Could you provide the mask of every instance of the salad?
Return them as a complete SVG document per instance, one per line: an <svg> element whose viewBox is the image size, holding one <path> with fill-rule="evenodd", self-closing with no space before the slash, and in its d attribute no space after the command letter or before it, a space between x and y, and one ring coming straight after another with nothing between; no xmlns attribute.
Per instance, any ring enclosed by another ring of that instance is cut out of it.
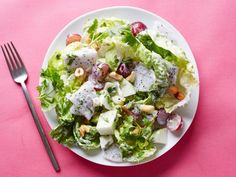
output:
<svg viewBox="0 0 236 177"><path fill-rule="evenodd" d="M56 110L58 126L50 132L51 137L58 142L67 146L77 146L86 151L90 151L96 149L101 149L106 159L115 162L122 162L124 161L136 163L154 155L159 150L157 144L165 145L167 142L167 131L175 132L183 127L184 119L174 111L179 107L184 105L189 101L190 97L191 88L197 84L192 65L186 57L184 51L176 45L172 40L168 38L167 34L156 28L149 28L142 22L135 22L131 23L123 19L113 18L90 19L83 27L83 34L71 34L67 36L66 42L66 47L62 50L55 51L49 60L47 68L41 71L42 82L38 87L39 97L43 111Z"/></svg>

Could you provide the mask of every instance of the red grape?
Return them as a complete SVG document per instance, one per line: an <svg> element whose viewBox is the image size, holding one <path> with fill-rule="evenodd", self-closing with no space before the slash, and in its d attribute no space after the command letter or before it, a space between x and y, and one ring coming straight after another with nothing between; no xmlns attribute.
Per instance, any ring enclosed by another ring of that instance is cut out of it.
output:
<svg viewBox="0 0 236 177"><path fill-rule="evenodd" d="M131 24L131 30L133 35L136 36L141 32L145 30L146 29L147 29L146 25L143 23L138 21Z"/></svg>
<svg viewBox="0 0 236 177"><path fill-rule="evenodd" d="M109 65L105 63L100 63L96 64L94 67L93 65L92 72L92 77L96 80L100 82L102 82L108 74L109 70Z"/></svg>
<svg viewBox="0 0 236 177"><path fill-rule="evenodd" d="M178 130L182 128L183 126L183 120L181 116L177 114L171 114L167 120L167 128L171 131L173 132Z"/></svg>
<svg viewBox="0 0 236 177"><path fill-rule="evenodd" d="M118 68L117 71L117 73L121 75L125 78L130 75L130 72L127 66L125 65L127 64L121 63Z"/></svg>
<svg viewBox="0 0 236 177"><path fill-rule="evenodd" d="M78 34L68 34L67 37L66 41L66 45L68 45L73 42L80 41L81 40L81 36Z"/></svg>
<svg viewBox="0 0 236 177"><path fill-rule="evenodd" d="M161 108L163 109L159 109L157 115L157 122L161 125L165 125L170 114L165 111L165 109Z"/></svg>

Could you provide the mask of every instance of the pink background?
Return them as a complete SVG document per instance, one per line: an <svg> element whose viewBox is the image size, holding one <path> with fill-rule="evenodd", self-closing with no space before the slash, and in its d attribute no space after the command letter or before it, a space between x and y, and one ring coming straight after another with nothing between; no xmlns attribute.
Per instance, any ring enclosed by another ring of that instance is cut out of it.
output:
<svg viewBox="0 0 236 177"><path fill-rule="evenodd" d="M236 176L236 90L236 1L232 0L209 0L202 1L198 0L181 0L177 1L171 0L143 1L131 0L121 0L115 3L110 0L94 1L87 0L83 1L76 0L72 1L38 1L33 2L29 0L0 0L0 45L11 40L15 43L28 69L29 76L28 86L41 121L47 134L50 129L40 109L39 102L36 98L38 94L36 88L38 82L40 68L46 51L56 34L70 21L86 12L99 8L117 5L127 5L140 7L151 11L168 20L182 33L189 43L196 58L200 75L200 100L198 110L192 126L180 142L166 154L150 163L140 166L124 168L114 168L97 165L83 159L50 139L51 144L61 167L61 172L57 173L53 170L33 121L20 87L12 82L5 62L1 53L0 56L0 138L1 142L0 149L0 177L37 177L41 176L50 177L56 176L71 177L78 176L89 177L94 176L98 177L107 176L132 176L136 177L145 176L152 177L159 176L192 177L207 176L211 177Z"/></svg>

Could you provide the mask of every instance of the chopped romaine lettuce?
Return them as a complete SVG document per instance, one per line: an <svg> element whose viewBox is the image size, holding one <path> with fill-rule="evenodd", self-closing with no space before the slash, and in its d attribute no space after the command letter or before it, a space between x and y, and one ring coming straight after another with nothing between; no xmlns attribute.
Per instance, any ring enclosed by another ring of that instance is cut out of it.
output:
<svg viewBox="0 0 236 177"><path fill-rule="evenodd" d="M178 100L172 95L168 93L167 93L161 98L159 100L156 104L156 107L159 108L165 108L165 110L169 113L173 112L176 108L180 107L186 104L190 99L191 88L195 85L197 84L197 82L193 74L193 70L191 65L187 65L191 67L186 70L183 70L179 71L177 78L176 84L181 92L185 95L185 97L184 99L180 101Z"/></svg>
<svg viewBox="0 0 236 177"><path fill-rule="evenodd" d="M125 161L126 160L129 162L136 163L142 161L147 158L149 158L153 155L154 155L157 150L156 146L152 145L149 146L148 145L145 149L139 150L134 152L134 154L128 157L125 157Z"/></svg>
<svg viewBox="0 0 236 177"><path fill-rule="evenodd" d="M76 122L74 128L73 133L76 141L78 145L82 148L86 150L90 150L99 148L100 147L99 134L96 128L92 126L88 125L87 124L88 130L88 132L85 132L84 136L81 135L80 130L80 123L78 122Z"/></svg>
<svg viewBox="0 0 236 177"><path fill-rule="evenodd" d="M177 66L178 66L178 74L175 79L175 83L185 96L185 99L180 101L175 98L174 96L170 95L167 93L162 97L160 99L156 104L158 108L164 107L167 112L171 112L177 108L178 107L182 106L188 102L190 98L190 91L191 87L195 85L197 82L195 78L192 64L189 61L184 58L179 57L174 54L170 51L159 46L153 41L150 35L146 32L141 32L137 37L140 42L148 49L162 56L162 58Z"/></svg>
<svg viewBox="0 0 236 177"><path fill-rule="evenodd" d="M167 93L157 102L157 107L162 108L160 107L164 107L167 112L171 112L177 108L177 107L182 106L189 101L190 95L190 91L191 87L197 83L194 74L193 67L189 61L184 58L179 57L174 54L170 51L159 46L153 41L151 37L147 32L142 32L144 33L140 33L137 37L140 42L148 49L151 51L153 51L162 56L162 58L170 62L178 67L179 72L177 76L176 75L175 83L185 96L185 99L181 101L178 100L173 96Z"/></svg>
<svg viewBox="0 0 236 177"><path fill-rule="evenodd" d="M96 31L98 27L98 20L96 19L95 18L92 24L88 29L87 31L91 39L92 37L93 39L93 35L94 36Z"/></svg>
<svg viewBox="0 0 236 177"><path fill-rule="evenodd" d="M73 135L73 124L69 125L59 124L57 127L50 132L50 136L58 142L67 146L71 146L75 144L75 139Z"/></svg>
<svg viewBox="0 0 236 177"><path fill-rule="evenodd" d="M41 103L41 108L42 106L43 111L51 110L54 106L55 108L55 102L54 97L53 95L55 94L51 85L48 80L46 80L44 79L41 83L41 85L37 87L37 89L39 93L39 99Z"/></svg>
<svg viewBox="0 0 236 177"><path fill-rule="evenodd" d="M115 71L119 65L120 63L120 61L117 56L117 52L115 48L108 50L105 55L105 61L109 66L111 70Z"/></svg>
<svg viewBox="0 0 236 177"><path fill-rule="evenodd" d="M170 51L159 46L153 41L151 37L147 32L142 32L144 33L140 33L137 37L138 39L148 50L153 51L158 54L161 55L162 58L172 63L177 64L178 67L183 68L181 67L186 68L186 66L189 62L186 60L182 58L180 58L175 55Z"/></svg>
<svg viewBox="0 0 236 177"><path fill-rule="evenodd" d="M132 162L136 162L141 161L146 158L152 155L156 152L156 148L152 145L151 144L151 140L150 138L152 134L152 122L144 118L142 123L142 127L136 122L132 116L127 116L123 122L123 123L115 132L115 136L117 140L117 142L121 150L122 154L122 155L127 161Z"/></svg>
<svg viewBox="0 0 236 177"><path fill-rule="evenodd" d="M63 73L64 67L64 60L63 60L61 51L55 51L48 63L48 68L56 68L57 70L58 71L62 71Z"/></svg>

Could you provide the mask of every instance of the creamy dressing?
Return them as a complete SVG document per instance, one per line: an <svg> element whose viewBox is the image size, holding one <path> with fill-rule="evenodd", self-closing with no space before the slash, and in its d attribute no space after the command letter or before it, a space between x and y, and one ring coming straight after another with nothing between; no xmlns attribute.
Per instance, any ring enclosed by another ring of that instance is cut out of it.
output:
<svg viewBox="0 0 236 177"><path fill-rule="evenodd" d="M151 87L155 82L156 81L156 77L154 71L151 69L147 69L143 64L139 63L135 68L134 71L136 75L134 83L134 85L137 91L141 91L144 92L149 91Z"/></svg>
<svg viewBox="0 0 236 177"><path fill-rule="evenodd" d="M65 60L65 64L69 66L71 68L76 68L81 67L86 70L91 70L92 66L96 63L97 55L97 53L95 49L87 47L84 47L77 51L73 51L64 58Z"/></svg>
<svg viewBox="0 0 236 177"><path fill-rule="evenodd" d="M70 110L72 114L85 116L88 120L89 119L93 116L94 111L93 100L97 95L96 96L96 91L94 90L93 85L90 81L86 81L74 94L73 93L69 99L73 104L73 105Z"/></svg>

